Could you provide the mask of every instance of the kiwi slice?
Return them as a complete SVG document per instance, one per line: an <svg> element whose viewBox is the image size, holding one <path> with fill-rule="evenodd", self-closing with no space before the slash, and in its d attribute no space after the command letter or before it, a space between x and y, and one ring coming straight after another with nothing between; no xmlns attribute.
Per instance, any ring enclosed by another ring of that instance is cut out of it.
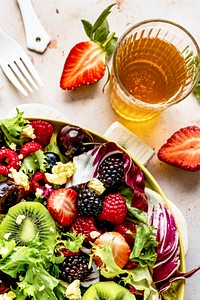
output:
<svg viewBox="0 0 200 300"><path fill-rule="evenodd" d="M109 282L98 282L89 287L89 288L85 293L82 298L82 300L89 300L93 299L98 300L128 300L126 299L132 300L136 300L135 296L127 289L123 287L112 281L107 281Z"/></svg>
<svg viewBox="0 0 200 300"><path fill-rule="evenodd" d="M38 236L41 243L46 246L55 242L56 234L56 228L55 223L52 217L48 211L41 203L35 202L20 202L9 209L7 214L3 220L0 225L0 237L3 238L14 239L17 245L22 246L26 246Z"/></svg>

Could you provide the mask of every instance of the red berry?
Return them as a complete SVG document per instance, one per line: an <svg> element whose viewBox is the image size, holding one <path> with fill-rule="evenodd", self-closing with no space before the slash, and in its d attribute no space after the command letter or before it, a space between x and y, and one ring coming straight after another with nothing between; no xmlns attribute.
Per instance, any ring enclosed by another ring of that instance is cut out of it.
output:
<svg viewBox="0 0 200 300"><path fill-rule="evenodd" d="M45 188L45 184L50 184L46 178L45 174L42 172L37 172L33 175L31 183L32 190L36 191L37 188L44 190Z"/></svg>
<svg viewBox="0 0 200 300"><path fill-rule="evenodd" d="M131 221L127 219L126 218L123 222L123 223L116 225L114 230L117 232L118 232L124 237L126 241L129 245L133 245L134 243L134 238L131 234L127 233L128 230L132 232L132 233L136 233L136 231L135 224Z"/></svg>
<svg viewBox="0 0 200 300"><path fill-rule="evenodd" d="M96 228L96 227L94 223L94 218L91 216L78 216L75 221L71 226L69 231L71 232L76 231L77 234L84 234L86 235L85 242L94 241L96 237L102 233ZM94 237L92 234L93 231Z"/></svg>
<svg viewBox="0 0 200 300"><path fill-rule="evenodd" d="M100 44L96 43L92 41L86 41L77 44L72 48L65 62L60 82L60 87L65 90L73 89L87 84L92 84L97 81L101 79L105 73L106 67L106 53Z"/></svg>
<svg viewBox="0 0 200 300"><path fill-rule="evenodd" d="M49 143L53 133L54 129L52 124L46 121L42 120L34 120L36 121L31 121L30 124L33 128L34 129L34 133L36 137L34 140L34 141L38 143L43 147L47 146Z"/></svg>
<svg viewBox="0 0 200 300"><path fill-rule="evenodd" d="M68 188L61 188L59 189L54 191L49 197L47 201L47 208L54 219L59 223L64 226L67 226L71 224L75 219L77 215L76 205L77 193L75 190Z"/></svg>
<svg viewBox="0 0 200 300"><path fill-rule="evenodd" d="M119 224L123 222L126 216L127 210L126 202L122 195L118 193L114 193L106 196L105 197L103 201L103 207L102 212L98 215L99 220L106 220L113 223L114 224Z"/></svg>
<svg viewBox="0 0 200 300"><path fill-rule="evenodd" d="M25 158L29 153L38 151L39 150L43 150L40 144L36 142L32 141L30 142L28 142L23 145L20 151L20 154L24 156L22 157Z"/></svg>
<svg viewBox="0 0 200 300"><path fill-rule="evenodd" d="M107 232L103 233L100 237L95 240L94 243L96 245L103 245L105 244L112 245L112 251L115 262L120 268L122 268L126 265L129 260L130 255L131 251L130 247L127 243L124 238L120 233L116 232L112 231L114 232ZM102 264L102 262L101 258L95 255L94 258L95 263L99 266L103 265Z"/></svg>
<svg viewBox="0 0 200 300"><path fill-rule="evenodd" d="M17 170L18 170L20 166L18 154L13 150L12 150L9 148L4 148L0 149L0 174L6 176L10 173L10 169L13 168Z"/></svg>
<svg viewBox="0 0 200 300"><path fill-rule="evenodd" d="M174 133L167 141L159 150L157 154L158 158L165 163L185 170L192 171L196 171L200 170L200 127L194 126L187 126L189 127L182 128Z"/></svg>
<svg viewBox="0 0 200 300"><path fill-rule="evenodd" d="M58 250L63 253L62 254L66 257L69 256L78 255L82 254L81 253L80 249L78 252L73 252L63 246L64 247L62 247Z"/></svg>

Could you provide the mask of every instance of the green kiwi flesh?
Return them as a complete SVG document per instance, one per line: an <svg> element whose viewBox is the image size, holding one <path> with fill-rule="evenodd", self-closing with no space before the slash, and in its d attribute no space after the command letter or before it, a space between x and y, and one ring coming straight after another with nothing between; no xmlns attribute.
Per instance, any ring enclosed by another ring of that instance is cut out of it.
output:
<svg viewBox="0 0 200 300"><path fill-rule="evenodd" d="M52 217L46 208L41 203L35 202L20 202L9 209L7 214L3 220L0 225L0 237L3 238L8 237L8 240L14 239L17 245L22 246L26 246L38 236L40 242L45 246L47 246L55 242L56 234L56 228L55 223Z"/></svg>
<svg viewBox="0 0 200 300"><path fill-rule="evenodd" d="M100 300L136 300L135 296L127 289L123 287L112 281L107 281L109 282L98 282L89 287L89 288L85 293L82 298L82 300L93 300L91 299Z"/></svg>

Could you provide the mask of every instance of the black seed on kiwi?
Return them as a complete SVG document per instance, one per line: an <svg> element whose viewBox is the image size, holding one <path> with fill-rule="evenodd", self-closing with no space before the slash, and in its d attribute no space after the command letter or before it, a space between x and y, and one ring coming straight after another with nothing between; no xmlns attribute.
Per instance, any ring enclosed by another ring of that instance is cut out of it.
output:
<svg viewBox="0 0 200 300"><path fill-rule="evenodd" d="M35 239L38 234L39 240L45 247L55 242L56 234L56 230L55 223L53 219L48 211L41 203L35 202L20 202L9 209L7 214L0 225L0 237L5 238L9 240L13 239L16 243L16 245L25 246Z"/></svg>

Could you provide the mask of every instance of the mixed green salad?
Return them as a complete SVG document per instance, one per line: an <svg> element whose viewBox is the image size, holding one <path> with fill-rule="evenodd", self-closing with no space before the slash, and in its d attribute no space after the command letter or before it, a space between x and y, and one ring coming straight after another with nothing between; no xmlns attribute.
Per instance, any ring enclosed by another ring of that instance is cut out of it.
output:
<svg viewBox="0 0 200 300"><path fill-rule="evenodd" d="M188 273L180 272L180 246L178 230L173 215L160 195L145 186L145 174L134 162L129 155L113 142L97 143L91 134L78 126L65 124L56 132L53 124L44 120L28 120L23 117L23 112L17 111L16 117L0 121L0 299L35 300L60 299L78 300L95 299L142 299L146 300L161 299L169 300L176 299L177 291L176 282L192 275L198 268Z"/></svg>

